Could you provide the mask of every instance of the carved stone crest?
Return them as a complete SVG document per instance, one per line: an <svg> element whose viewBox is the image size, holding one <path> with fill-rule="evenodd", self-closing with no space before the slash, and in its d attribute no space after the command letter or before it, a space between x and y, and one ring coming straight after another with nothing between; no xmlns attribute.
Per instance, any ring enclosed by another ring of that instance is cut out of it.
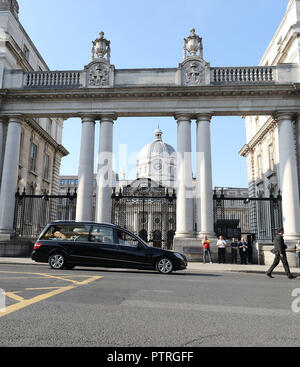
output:
<svg viewBox="0 0 300 367"><path fill-rule="evenodd" d="M195 58L189 57L180 65L181 69L181 84L183 85L192 86L205 85L210 83L210 65L203 60L199 58Z"/></svg>
<svg viewBox="0 0 300 367"><path fill-rule="evenodd" d="M193 61L189 62L184 65L183 70L184 84L189 85L199 85L204 83L205 81L205 68L203 64L198 61Z"/></svg>
<svg viewBox="0 0 300 367"><path fill-rule="evenodd" d="M88 84L89 86L100 87L104 87L109 86L110 72L108 65L107 65L103 63L96 63L89 68L88 78Z"/></svg>
<svg viewBox="0 0 300 367"><path fill-rule="evenodd" d="M106 88L113 87L114 83L114 66L109 64L103 60L104 61L100 60L99 61L95 60L95 61L91 63L87 66L85 67L86 71L86 86L92 88Z"/></svg>

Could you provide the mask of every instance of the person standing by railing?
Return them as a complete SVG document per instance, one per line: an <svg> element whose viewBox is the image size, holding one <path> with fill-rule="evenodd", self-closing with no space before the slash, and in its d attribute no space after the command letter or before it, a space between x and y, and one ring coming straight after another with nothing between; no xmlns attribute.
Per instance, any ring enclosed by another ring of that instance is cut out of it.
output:
<svg viewBox="0 0 300 367"><path fill-rule="evenodd" d="M205 265L206 261L206 257L208 254L208 258L211 265L212 264L212 260L210 248L210 239L209 241L206 235L202 241L203 255L203 262Z"/></svg>
<svg viewBox="0 0 300 367"><path fill-rule="evenodd" d="M226 245L227 245L225 240L224 239L222 235L219 238L218 242L217 240L218 254L218 263L220 264L221 262L225 264L225 257Z"/></svg>
<svg viewBox="0 0 300 367"><path fill-rule="evenodd" d="M239 244L240 256L241 260L241 264L242 264L246 265L247 263L247 255L248 245L246 241L245 242L244 238L241 238L241 240Z"/></svg>
<svg viewBox="0 0 300 367"><path fill-rule="evenodd" d="M239 249L238 243L236 239L237 238L232 238L231 247L231 263L233 264L237 264L237 259L238 247Z"/></svg>

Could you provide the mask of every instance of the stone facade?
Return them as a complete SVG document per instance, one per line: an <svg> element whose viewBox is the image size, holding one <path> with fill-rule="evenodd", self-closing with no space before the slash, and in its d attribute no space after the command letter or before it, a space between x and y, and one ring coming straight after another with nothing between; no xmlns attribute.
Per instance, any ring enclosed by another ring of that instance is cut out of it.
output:
<svg viewBox="0 0 300 367"><path fill-rule="evenodd" d="M284 185L289 185L290 189L288 193L283 194L283 208L287 214L284 219L286 240L290 243L290 247L292 262L295 263L294 259L293 248L299 236L300 225L299 220L299 210L300 164L300 143L299 116L291 111L286 114L281 112L268 116L245 116L245 121L247 141L245 146L241 149L240 154L246 158L248 169L249 192L251 196L262 196L277 195L278 191L282 191ZM260 62L259 66L276 66L278 70L290 66L290 73L293 74L293 65L299 65L300 59L300 53L299 49L300 41L299 25L300 19L300 0L289 0L286 13L265 52Z"/></svg>
<svg viewBox="0 0 300 367"><path fill-rule="evenodd" d="M58 178L61 160L68 153L62 145L62 139L63 119L43 117L37 118L25 118L20 114L16 114L13 119L2 116L0 120L0 216L7 216L4 203L11 191L16 192L18 187L20 191L24 190L29 194L38 194L42 193L55 194L58 189ZM3 89L3 75L13 69L17 72L48 71L48 67L19 21L18 16L19 8L17 0L0 0L0 27L1 31L0 42L0 85ZM18 170L13 173L9 162L11 154L15 155L18 165ZM9 130L15 124L17 135L11 141L13 153L9 153L12 149L8 146L10 141ZM3 222L0 226L0 231L8 232L12 231L11 220L7 228L3 228ZM9 187L5 187L9 179Z"/></svg>

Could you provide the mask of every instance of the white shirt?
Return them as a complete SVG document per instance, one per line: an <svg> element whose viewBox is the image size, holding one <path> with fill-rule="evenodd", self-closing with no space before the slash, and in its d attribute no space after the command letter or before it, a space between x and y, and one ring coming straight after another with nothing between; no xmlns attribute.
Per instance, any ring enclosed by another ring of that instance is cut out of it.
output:
<svg viewBox="0 0 300 367"><path fill-rule="evenodd" d="M217 243L217 247L220 248L225 248L226 246L226 241L224 240L218 240Z"/></svg>

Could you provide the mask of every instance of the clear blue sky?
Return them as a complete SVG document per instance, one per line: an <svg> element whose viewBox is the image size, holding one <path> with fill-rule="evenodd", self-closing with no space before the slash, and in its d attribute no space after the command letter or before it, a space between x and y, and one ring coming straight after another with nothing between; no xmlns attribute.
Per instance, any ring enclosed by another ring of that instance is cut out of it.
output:
<svg viewBox="0 0 300 367"><path fill-rule="evenodd" d="M182 61L183 38L187 36L192 27L196 28L196 33L203 37L204 47L204 58L213 66L236 66L257 65L281 20L284 14L288 0L143 0L18 0L20 7L20 20L26 30L49 66L53 70L80 70L90 62L91 43L103 29L107 39L111 40L112 56L111 61L117 69L130 68L175 67ZM238 156L238 152L245 143L245 134L244 121L238 117L216 117L212 121L213 186L247 187L247 171L245 159ZM119 118L115 125L114 134L114 148L117 159L120 144L128 144L128 154L138 152L148 143L152 141L154 131L158 124L164 132L163 139L176 148L177 144L177 132L175 120L170 118ZM79 158L81 123L79 119L71 119L65 122L63 144L71 154L63 159L61 174L77 174ZM132 171L137 157L133 155L131 164L127 168L127 172ZM195 126L193 122L193 148L195 148ZM96 150L98 150L98 140L99 126L97 126ZM117 162L116 171L122 169Z"/></svg>

